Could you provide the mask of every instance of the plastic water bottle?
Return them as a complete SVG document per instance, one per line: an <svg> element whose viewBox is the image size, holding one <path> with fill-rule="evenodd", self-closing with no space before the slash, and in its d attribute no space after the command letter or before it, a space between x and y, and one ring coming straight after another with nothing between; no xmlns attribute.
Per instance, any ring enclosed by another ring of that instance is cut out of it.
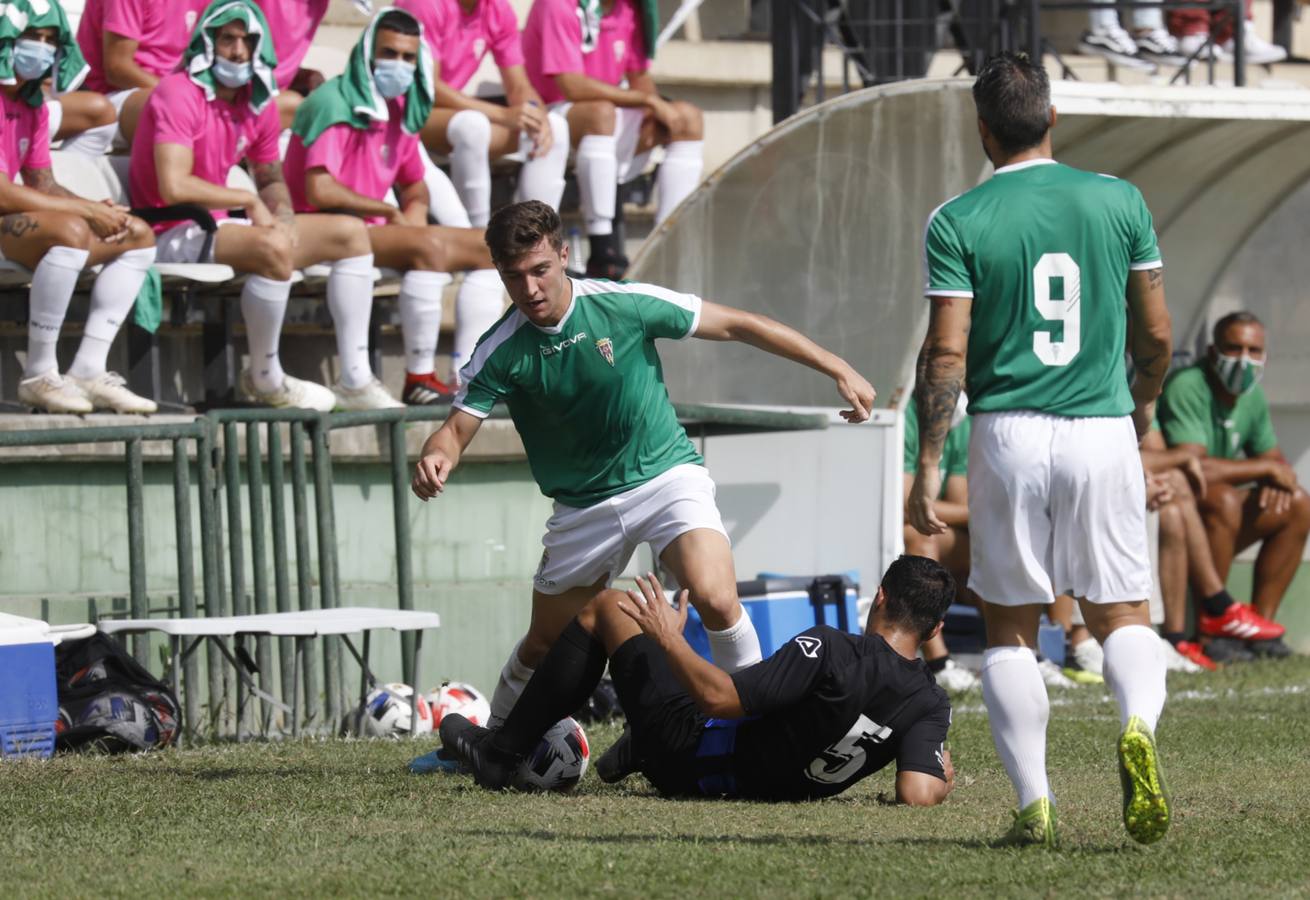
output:
<svg viewBox="0 0 1310 900"><path fill-rule="evenodd" d="M568 230L567 240L569 251L569 260L568 269L580 272L585 270L585 261L583 256L584 246L581 232L578 227L574 226Z"/></svg>

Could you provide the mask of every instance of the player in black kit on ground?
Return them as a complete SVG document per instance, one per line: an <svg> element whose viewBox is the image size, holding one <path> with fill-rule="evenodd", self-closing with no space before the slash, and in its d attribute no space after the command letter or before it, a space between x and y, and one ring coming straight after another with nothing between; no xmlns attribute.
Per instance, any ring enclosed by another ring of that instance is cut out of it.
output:
<svg viewBox="0 0 1310 900"><path fill-rule="evenodd" d="M583 704L601 678L609 657L611 675L631 727L631 769L641 771L661 794L673 796L723 796L773 800L803 800L833 796L895 760L897 800L914 805L939 804L953 787L954 774L945 742L950 722L950 702L917 655L920 644L939 632L955 590L952 576L937 563L924 557L902 556L889 567L879 588L863 636L820 625L798 634L768 659L730 675L698 656L685 641L686 591L670 606L654 576L638 580L639 590L604 592L570 624L533 676L504 726L493 733L453 714L441 721L441 741L470 769L480 786L496 789L508 786L518 765L550 726Z"/></svg>

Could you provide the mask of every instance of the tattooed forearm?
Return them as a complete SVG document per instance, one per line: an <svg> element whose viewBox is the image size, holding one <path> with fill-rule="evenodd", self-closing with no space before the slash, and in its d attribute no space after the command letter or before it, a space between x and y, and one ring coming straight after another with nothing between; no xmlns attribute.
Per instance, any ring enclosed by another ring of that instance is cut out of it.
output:
<svg viewBox="0 0 1310 900"><path fill-rule="evenodd" d="M936 345L930 335L918 356L916 384L914 395L919 425L920 457L939 461L965 378L965 359L959 352Z"/></svg>
<svg viewBox="0 0 1310 900"><path fill-rule="evenodd" d="M261 200L278 219L288 223L294 220L294 211L284 178L281 162L275 162L255 164L252 169L252 176Z"/></svg>
<svg viewBox="0 0 1310 900"><path fill-rule="evenodd" d="M12 237L19 237L37 230L39 226L38 222L26 213L15 213L0 219L0 235Z"/></svg>

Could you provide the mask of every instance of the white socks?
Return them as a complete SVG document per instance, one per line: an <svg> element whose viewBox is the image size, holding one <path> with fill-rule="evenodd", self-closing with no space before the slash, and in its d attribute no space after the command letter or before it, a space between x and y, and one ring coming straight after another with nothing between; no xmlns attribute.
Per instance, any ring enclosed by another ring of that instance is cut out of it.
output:
<svg viewBox="0 0 1310 900"><path fill-rule="evenodd" d="M468 362L479 339L500 317L504 310L504 288L496 269L483 269L466 273L456 298L456 325L453 350L452 365L457 377L459 371Z"/></svg>
<svg viewBox="0 0 1310 900"><path fill-rule="evenodd" d="M498 728L504 722L535 670L521 662L518 655L522 640L513 649L501 673L490 703L491 712L488 728Z"/></svg>
<svg viewBox="0 0 1310 900"><path fill-rule="evenodd" d="M104 374L107 368L107 358L111 345L136 300L150 267L155 259L156 250L154 246L127 251L103 267L93 286L90 299L90 307L79 349L69 371L75 377L87 379Z"/></svg>
<svg viewBox="0 0 1310 900"><path fill-rule="evenodd" d="M612 233L616 207L618 167L616 152L616 138L612 135L586 135L580 139L576 155L576 172L582 210L588 235L607 235Z"/></svg>
<svg viewBox="0 0 1310 900"><path fill-rule="evenodd" d="M472 224L477 227L486 227L490 213L491 185L489 150L491 135L491 123L485 114L472 110L460 110L450 118L447 128L447 139L452 146L451 163L451 178Z"/></svg>
<svg viewBox="0 0 1310 900"><path fill-rule="evenodd" d="M334 324L340 362L340 381L345 388L356 389L366 386L374 377L368 358L368 331L373 301L374 271L372 253L333 262L327 284L327 302Z"/></svg>
<svg viewBox="0 0 1310 900"><path fill-rule="evenodd" d="M526 160L520 171L514 199L518 202L536 200L546 203L554 209L558 209L565 187L564 175L569 151L569 131L566 118L556 113L548 113L548 119L553 135L553 141L550 149L544 156ZM520 143L520 150L527 156L532 148L532 140L524 134Z"/></svg>
<svg viewBox="0 0 1310 900"><path fill-rule="evenodd" d="M429 374L433 372L441 320L444 288L453 280L449 272L407 271L402 278L398 300L406 371L413 374Z"/></svg>
<svg viewBox="0 0 1310 900"><path fill-rule="evenodd" d="M30 289L27 360L24 369L24 377L30 378L58 368L56 350L58 335L78 280L89 255L87 250L56 246L48 250L34 270Z"/></svg>
<svg viewBox="0 0 1310 900"><path fill-rule="evenodd" d="M255 388L263 393L279 389L283 385L284 375L278 352L280 333L287 305L291 285L290 281L279 281L252 274L243 287L240 300L243 319L246 326L252 380Z"/></svg>
<svg viewBox="0 0 1310 900"><path fill-rule="evenodd" d="M657 174L657 209L655 221L657 225L665 220L673 211L699 184L703 168L703 141L677 141L669 144L665 150L665 155Z"/></svg>
<svg viewBox="0 0 1310 900"><path fill-rule="evenodd" d="M1114 630L1106 639L1103 645L1104 658L1103 675L1107 684L1114 692L1120 708L1121 724L1126 725L1130 716L1138 716L1153 733L1162 711L1166 695L1166 667L1161 639L1152 628L1142 625L1131 625Z"/></svg>
<svg viewBox="0 0 1310 900"><path fill-rule="evenodd" d="M429 194L429 208L431 216L441 225L452 227L473 227L469 216L451 179L433 163L425 147L420 144L420 153L425 172L424 182Z"/></svg>
<svg viewBox="0 0 1310 900"><path fill-rule="evenodd" d="M706 630L712 657L716 666L730 674L762 660L762 651L757 632L749 616L741 608L738 620L726 629L720 631Z"/></svg>
<svg viewBox="0 0 1310 900"><path fill-rule="evenodd" d="M982 672L983 695L997 752L1015 788L1021 810L1039 798L1051 796L1045 763L1046 731L1049 715L1049 699L1034 653L1028 648L1007 646L988 649L984 654Z"/></svg>

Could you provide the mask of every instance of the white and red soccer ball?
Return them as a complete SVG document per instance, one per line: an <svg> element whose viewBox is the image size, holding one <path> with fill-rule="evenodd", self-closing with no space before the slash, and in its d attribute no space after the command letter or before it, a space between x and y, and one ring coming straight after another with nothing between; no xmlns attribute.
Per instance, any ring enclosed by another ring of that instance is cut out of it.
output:
<svg viewBox="0 0 1310 900"><path fill-rule="evenodd" d="M518 790L567 792L577 785L587 770L590 752L587 739L581 726L572 718L564 718L550 728L516 773L513 785Z"/></svg>
<svg viewBox="0 0 1310 900"><path fill-rule="evenodd" d="M442 718L451 713L462 715L474 725L486 726L490 717L490 702L475 686L464 682L448 681L427 693L427 702L432 711L433 727L439 729Z"/></svg>

